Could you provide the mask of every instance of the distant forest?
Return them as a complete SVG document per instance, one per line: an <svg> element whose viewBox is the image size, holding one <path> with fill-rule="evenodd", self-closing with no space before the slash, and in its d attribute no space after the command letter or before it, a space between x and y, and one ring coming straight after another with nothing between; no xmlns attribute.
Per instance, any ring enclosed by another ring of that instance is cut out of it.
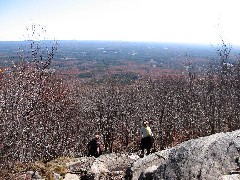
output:
<svg viewBox="0 0 240 180"><path fill-rule="evenodd" d="M52 61L51 66L52 69L56 70L63 75L71 75L89 79L100 79L111 76L113 77L122 77L137 78L145 75L155 77L161 74L176 73L180 74L185 72L190 69L196 72L204 72L209 63L216 64L217 54L214 48L218 48L210 45L172 43L142 42L109 41L59 41L58 51ZM0 42L0 67L5 68L12 66L14 62L18 62L23 50L28 51L29 46L27 41L20 41L18 42ZM49 46L52 41L41 41L42 46Z"/></svg>

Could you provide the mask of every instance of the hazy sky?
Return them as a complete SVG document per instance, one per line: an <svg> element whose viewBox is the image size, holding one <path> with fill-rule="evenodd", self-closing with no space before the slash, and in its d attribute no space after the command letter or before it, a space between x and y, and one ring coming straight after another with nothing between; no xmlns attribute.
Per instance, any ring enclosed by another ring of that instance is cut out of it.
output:
<svg viewBox="0 0 240 180"><path fill-rule="evenodd" d="M240 25L239 21L240 15L240 0L0 0L0 40L23 40L27 32L25 28L31 26L32 23L39 24L47 30L47 38L51 39L55 38L61 40L66 39L70 40L74 39L79 40L112 40L145 41L191 42L202 43L214 43L219 41L219 35L223 36L224 40L233 44L235 43L240 44Z"/></svg>

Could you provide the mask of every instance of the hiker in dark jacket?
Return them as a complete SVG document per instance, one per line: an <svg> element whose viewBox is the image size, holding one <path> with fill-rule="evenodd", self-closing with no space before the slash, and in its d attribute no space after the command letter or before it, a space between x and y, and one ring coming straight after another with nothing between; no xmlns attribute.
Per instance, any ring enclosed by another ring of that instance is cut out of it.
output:
<svg viewBox="0 0 240 180"><path fill-rule="evenodd" d="M88 156L93 156L97 158L98 157L102 154L101 148L100 145L100 137L99 135L95 135L95 138L94 138L89 142L87 146L88 152Z"/></svg>

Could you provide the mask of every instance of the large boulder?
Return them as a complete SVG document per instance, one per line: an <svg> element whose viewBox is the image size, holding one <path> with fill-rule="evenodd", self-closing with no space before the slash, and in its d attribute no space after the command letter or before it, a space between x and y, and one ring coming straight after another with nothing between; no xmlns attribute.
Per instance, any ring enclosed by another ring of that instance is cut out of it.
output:
<svg viewBox="0 0 240 180"><path fill-rule="evenodd" d="M136 161L132 165L128 170L127 177L129 179L139 179L137 180L146 179L191 179L225 179L229 178L229 174L238 167L236 162L238 158L240 150L240 130L232 132L215 134L207 137L203 137L187 141L180 144L170 149L164 150L150 155ZM232 175L232 177L236 177L238 175Z"/></svg>

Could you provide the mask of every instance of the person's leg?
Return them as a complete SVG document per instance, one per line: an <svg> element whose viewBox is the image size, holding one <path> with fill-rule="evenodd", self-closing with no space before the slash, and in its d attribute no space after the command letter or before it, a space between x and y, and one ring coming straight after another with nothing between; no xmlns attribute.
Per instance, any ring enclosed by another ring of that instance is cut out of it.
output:
<svg viewBox="0 0 240 180"><path fill-rule="evenodd" d="M150 150L152 146L152 144L151 137L149 136L147 137L146 138L146 143L147 155L151 154L150 153Z"/></svg>
<svg viewBox="0 0 240 180"><path fill-rule="evenodd" d="M144 157L144 152L145 142L143 137L141 140L140 148L141 152L140 157Z"/></svg>
<svg viewBox="0 0 240 180"><path fill-rule="evenodd" d="M150 149L147 149L147 155L151 154L150 153Z"/></svg>

